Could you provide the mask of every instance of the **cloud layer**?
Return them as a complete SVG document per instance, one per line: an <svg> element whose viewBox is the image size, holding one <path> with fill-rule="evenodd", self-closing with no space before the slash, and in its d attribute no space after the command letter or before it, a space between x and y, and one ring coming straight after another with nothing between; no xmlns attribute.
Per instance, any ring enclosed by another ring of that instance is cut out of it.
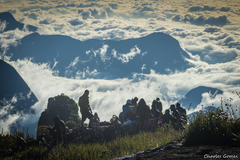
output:
<svg viewBox="0 0 240 160"><path fill-rule="evenodd" d="M199 25L206 25L206 24L218 26L223 26L229 23L230 23L230 22L227 17L227 16L223 15L225 16L213 17L211 17L207 18L203 16L195 17L189 14L188 14L183 17L181 15L177 15L171 20L177 21L186 22L184 23L189 22L192 24Z"/></svg>
<svg viewBox="0 0 240 160"><path fill-rule="evenodd" d="M67 79L67 78L52 76L53 72L47 64L36 64L26 59L27 60L20 60L16 62L10 62L28 84L39 100L32 108L36 111L36 115L29 114L24 116L22 122L23 126L32 126L36 125L42 111L46 109L47 105L47 101L49 97L53 97L62 93L66 94L77 102L80 95L82 95L85 89L90 89L90 104L94 112L98 112L99 115L102 121L109 121L112 115L114 114L118 115L122 109L122 105L126 104L126 100L136 97L140 98L144 98L149 106L156 97L160 98L163 104L163 110L169 108L170 104L174 104L179 100L190 90L201 85L211 86L225 91L223 96L219 96L214 99L204 95L201 103L197 109L201 109L202 106L206 107L214 103L216 107L220 105L220 99L223 97L224 103L228 103L230 96L233 100L232 105L235 109L239 108L239 98L235 92L239 91L240 87L234 83L239 83L239 71L228 72L225 67L227 66L202 64L189 69L185 72L178 72L167 75L160 75L155 73L153 70L151 74L134 74L132 79L118 79L114 80L92 79L80 80L82 79ZM9 117L8 123L12 122L13 117ZM235 65L239 64L237 60ZM15 115L16 118L19 115ZM34 133L35 130L31 131ZM194 111L189 111L190 113Z"/></svg>
<svg viewBox="0 0 240 160"><path fill-rule="evenodd" d="M162 32L174 37L178 40L181 46L190 56L189 63L191 63L192 67L183 72L168 70L169 74L159 75L153 69L150 74L135 73L132 78L126 79L107 80L101 79L94 79L80 80L80 75L89 74L87 70L80 73L78 79L70 79L54 76L58 74L47 64L36 64L27 59L9 63L14 66L35 94L40 101L31 107L36 111L37 115L26 115L23 119L22 123L26 126L35 125L41 113L46 107L48 98L64 93L72 98L76 101L87 87L90 91L90 103L94 111L98 112L101 120L109 120L113 114L119 114L122 106L129 99L135 97L144 98L150 106L152 100L159 96L162 101L164 109L168 108L170 104L174 103L181 98L191 89L201 85L218 88L226 92L222 96L225 102L229 103L229 97L233 97L232 106L239 105L239 98L235 93L240 91L240 68L239 64L240 46L240 24L239 20L240 10L240 6L236 0L229 1L219 0L215 2L211 1L199 1L195 0L191 1L167 1L169 0L155 1L151 0L145 1L137 1L133 0L127 1L62 1L62 2L46 0L47 1L20 1L11 0L0 2L1 7L0 12L9 11L20 22L38 27L38 32L42 35L66 35L79 40L99 39L103 40L107 39L118 40L142 37L154 32ZM17 30L0 33L1 59L10 60L5 55L5 51L10 44L19 45L17 40L31 33L27 30L23 31ZM204 93L202 101L198 109L212 103L219 105L220 96L212 100ZM139 54L136 47L129 54L124 56L119 54L111 53L124 62L129 61L133 55ZM4 122L0 122L0 127L4 124L13 124L19 115L15 115ZM104 51L108 48L104 47L98 51L104 61ZM81 60L76 57L68 67L74 67L74 64ZM4 22L0 22L0 32L7 24ZM32 123L28 124L30 118Z"/></svg>

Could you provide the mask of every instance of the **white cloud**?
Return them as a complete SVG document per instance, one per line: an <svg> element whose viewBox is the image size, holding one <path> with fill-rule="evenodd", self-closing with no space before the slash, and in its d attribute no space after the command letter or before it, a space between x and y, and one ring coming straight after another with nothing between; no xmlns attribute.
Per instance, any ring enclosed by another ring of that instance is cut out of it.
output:
<svg viewBox="0 0 240 160"><path fill-rule="evenodd" d="M87 19L90 18L94 18L91 16L91 12L87 10L88 11L79 11L79 13L85 21Z"/></svg>
<svg viewBox="0 0 240 160"><path fill-rule="evenodd" d="M90 76L95 77L98 75L98 71L95 69L92 71L91 72L88 66L85 70L81 71L77 71L75 77L75 79L83 79L87 77L92 77Z"/></svg>
<svg viewBox="0 0 240 160"><path fill-rule="evenodd" d="M196 61L196 65L193 67L188 69L184 72L173 72L168 75L159 75L152 70L150 74L135 73L131 79L117 79L113 80L95 79L87 79L83 80L81 79L86 74L97 74L96 69L92 72L86 69L85 71L79 72L74 79L70 79L54 76L54 73L51 69L48 64L36 64L26 59L24 60L19 60L15 62L10 62L26 82L37 97L39 101L31 108L35 110L36 115L28 115L24 116L22 123L27 126L37 122L41 113L47 106L48 98L64 93L77 102L79 97L87 87L90 91L90 104L94 112L98 112L99 115L102 121L108 121L114 113L117 115L121 112L122 105L126 103L126 100L136 97L145 99L148 105L151 106L152 100L159 96L162 101L164 110L170 106L170 104L174 103L179 100L190 90L201 85L205 85L227 91L239 91L240 86L233 83L239 81L240 74L239 69L239 60L222 64L210 65L206 63L201 63ZM136 46L130 50L128 60L137 54L141 54L141 51ZM71 64L72 67L77 63L78 59L77 57ZM99 52L105 52L108 46L104 46ZM28 121L31 117L32 121Z"/></svg>
<svg viewBox="0 0 240 160"><path fill-rule="evenodd" d="M38 32L42 35L52 35L57 34L70 36L78 40L99 39L103 40L108 39L115 40L119 40L142 37L157 31L161 31L175 38L179 41L181 47L188 52L191 58L187 60L193 65L184 72L169 71L170 75L158 75L153 69L149 75L139 73L135 73L132 79L117 79L113 80L93 79L81 80L87 75L98 75L98 70L89 71L89 68L77 72L76 77L70 79L54 76L58 73L53 71L47 64L36 64L26 59L11 63L25 80L39 100L32 108L36 110L36 115L26 115L22 123L26 125L37 122L42 111L46 108L48 98L64 93L72 98L76 101L87 87L90 91L90 103L94 111L98 112L101 120L109 120L113 114L118 115L121 110L122 105L125 104L127 99L135 97L144 98L150 106L152 100L159 96L162 101L164 109L168 108L171 104L180 99L190 90L201 85L218 88L224 91L239 91L240 89L239 43L240 39L239 20L239 7L234 5L230 6L227 18L232 22L223 27L216 27L213 32L205 30L210 25L200 26L171 21L172 17L177 13L183 15L188 14L189 4L185 1L168 1L158 2L149 0L147 4L145 1L132 2L128 1L111 2L103 1L86 2L74 1L62 2L58 4L52 1L40 1L34 4L27 0L19 2L15 0L14 4L5 2L0 11L11 11L16 19L24 23L39 27ZM5 32L0 34L0 43L1 47L7 49L10 44L18 45L17 40L31 33L30 32L17 30ZM146 52L142 53L138 46L134 46L128 53L119 53L112 48L111 54L126 64L137 55L145 56ZM202 15L205 17L218 17L227 13L219 10L223 6L227 7L228 3L224 1L220 1L216 5L216 11L212 12L205 12L191 13L198 17ZM97 50L86 51L86 54L94 53L100 55L103 61L107 61L106 53L109 46L103 44L103 46ZM14 122L18 118L18 114L8 118L8 122L0 122L0 126L6 126ZM84 63L77 57L69 64L69 68L73 67L77 63ZM202 102L204 106L213 101L204 95ZM9 60L2 50L1 59ZM226 97L231 96L239 104L237 98L227 92ZM207 1L205 5L211 6L211 2ZM1 23L0 31L6 25ZM216 97L214 101L216 104L220 97ZM155 65L159 62L156 59ZM106 7L110 5L111 9ZM200 5L202 2L197 1ZM27 17L23 17L24 13Z"/></svg>
<svg viewBox="0 0 240 160"><path fill-rule="evenodd" d="M79 61L79 57L77 57L74 59L75 60L71 62L67 68L68 69L74 67Z"/></svg>
<svg viewBox="0 0 240 160"><path fill-rule="evenodd" d="M146 64L143 64L143 65L141 68L143 74L143 70L146 69Z"/></svg>
<svg viewBox="0 0 240 160"><path fill-rule="evenodd" d="M40 19L39 24L51 24L55 22L56 22L53 18L49 17L43 20L41 20Z"/></svg>
<svg viewBox="0 0 240 160"><path fill-rule="evenodd" d="M0 32L3 32L4 30L7 26L7 25L6 21L1 21L0 19Z"/></svg>
<svg viewBox="0 0 240 160"><path fill-rule="evenodd" d="M11 126L16 126L16 122L20 117L18 113L17 114L9 115L4 120L2 119L0 120L0 124L3 134L7 134L10 133L11 129L10 131L11 127L10 129Z"/></svg>
<svg viewBox="0 0 240 160"><path fill-rule="evenodd" d="M8 49L9 45L12 45L17 46L19 42L16 40L18 40L31 33L31 32L24 30L26 31L21 31L18 29L14 29L16 30L1 33L0 36L0 44L1 48L6 49ZM0 55L3 56L3 54Z"/></svg>
<svg viewBox="0 0 240 160"><path fill-rule="evenodd" d="M4 99L0 101L1 107L0 113L1 117L3 117L7 115L14 107L14 105L17 101L17 97L15 96L13 96L11 100L8 100Z"/></svg>
<svg viewBox="0 0 240 160"><path fill-rule="evenodd" d="M0 101L1 110L0 111L0 118L1 116L0 122L1 130L2 130L4 134L10 133L10 132L12 128L10 127L17 127L17 129L22 130L22 125L20 129L19 126L19 124L17 124L17 121L21 121L25 115L27 115L29 111L17 111L20 107L18 102L19 100L23 100L29 98L30 98L31 92L30 93L26 95L26 97L21 93L13 96L12 98L8 99L4 99ZM16 107L18 107L18 108L16 111ZM23 109L25 108L20 108ZM27 125L26 128L28 127Z"/></svg>
<svg viewBox="0 0 240 160"><path fill-rule="evenodd" d="M112 51L112 55L115 55L113 56L117 58L117 59L122 61L122 63L127 63L136 56L136 55L141 54L141 50L138 48L139 47L135 45L134 47L130 49L130 52L125 54L123 53L116 53L118 52L113 49ZM143 56L145 53L142 53Z"/></svg>
<svg viewBox="0 0 240 160"><path fill-rule="evenodd" d="M237 94L236 91L234 92L224 92L223 94L219 94L214 97L214 98L208 93L206 93L202 94L202 98L201 102L197 107L196 109L192 110L189 111L188 114L204 109L205 107L212 106L217 108L222 109L228 113L230 115L234 115L232 116L239 117L240 115L240 108L239 104L240 102L240 98Z"/></svg>
<svg viewBox="0 0 240 160"><path fill-rule="evenodd" d="M110 60L109 59L106 54L107 53L108 45L103 44L105 45L101 46L103 47L98 50L93 51L96 58L96 54L99 54L101 57L101 59L104 63L106 60Z"/></svg>

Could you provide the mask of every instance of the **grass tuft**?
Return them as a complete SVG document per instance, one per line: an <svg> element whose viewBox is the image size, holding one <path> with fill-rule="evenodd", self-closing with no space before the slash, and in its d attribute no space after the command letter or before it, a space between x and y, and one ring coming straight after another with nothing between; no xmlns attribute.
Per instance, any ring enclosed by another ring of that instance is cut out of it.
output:
<svg viewBox="0 0 240 160"><path fill-rule="evenodd" d="M40 145L39 147L30 147L24 150L18 151L17 150L11 155L4 154L5 159L46 159L50 160L61 159L73 160L80 159L100 159L98 160L105 159L111 159L124 156L125 155L136 153L142 151L153 148L158 147L167 143L175 139L177 139L185 135L186 133L182 131L177 131L170 127L169 126L168 130L166 126L158 129L158 130L154 132L148 131L150 132L140 132L134 135L126 135L123 137L119 137L112 141L101 143L81 144L83 143L72 143L65 146L60 145L56 146L51 150L48 150L47 148ZM12 135L0 135L7 141L8 141L7 137L10 136L13 138L12 142L16 143L16 137ZM1 140L0 145L3 144Z"/></svg>
<svg viewBox="0 0 240 160"><path fill-rule="evenodd" d="M234 135L236 135L240 133L240 119L234 118L234 116L232 116L230 112L228 113L223 111L221 108L215 111L204 112L200 112L197 116L195 116L193 121L191 121L189 125L188 130L187 138L185 142L185 145L210 145L208 144L215 145L223 145L233 143L237 138L234 139Z"/></svg>

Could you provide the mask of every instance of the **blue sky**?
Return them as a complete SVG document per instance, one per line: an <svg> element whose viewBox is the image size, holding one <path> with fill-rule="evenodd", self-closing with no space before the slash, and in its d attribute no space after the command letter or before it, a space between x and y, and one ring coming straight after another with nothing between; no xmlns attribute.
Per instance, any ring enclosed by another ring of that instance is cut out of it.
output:
<svg viewBox="0 0 240 160"><path fill-rule="evenodd" d="M177 71L169 71L169 74L158 74L153 71L149 74L136 73L130 78L121 78L113 80L96 79L82 80L81 76L87 73L81 73L79 77L71 78L59 77L47 63L37 64L28 59L23 60L13 61L2 53L0 55L1 59L6 60L9 64L13 65L39 99L39 102L32 107L38 112L34 117L38 117L42 111L46 108L48 98L64 93L77 101L79 96L84 92L85 88L90 89L90 102L94 112L98 112L101 120L109 120L113 114L119 114L122 106L127 100L136 96L140 98L144 98L150 106L152 100L159 96L163 101L163 106L165 110L173 103L180 99L191 89L200 86L205 86L214 87L222 90L226 93L223 96L225 101L231 97L234 99L233 105L239 105L239 98L235 92L240 90L240 42L240 1L230 0L210 0L206 1L190 0L147 0L109 1L93 0L89 1L79 0L64 0L60 1L52 0L0 0L0 12L11 12L17 21L38 27L38 33L42 35L65 35L82 41L90 39L110 40L119 40L142 37L150 34L154 32L163 32L173 37L178 40L181 47L189 54L192 67L183 72ZM0 45L7 50L10 44L18 45L17 40L31 33L27 29L22 31L18 30L5 32L0 35ZM220 104L220 96L215 99L211 99L205 94L199 108L203 105L206 106L213 103ZM33 116L26 115L24 122L26 125ZM6 26L6 23L0 21L0 30ZM19 116L15 114L15 117L9 117L8 123ZM0 122L1 126L4 122ZM39 120L35 118L34 121Z"/></svg>

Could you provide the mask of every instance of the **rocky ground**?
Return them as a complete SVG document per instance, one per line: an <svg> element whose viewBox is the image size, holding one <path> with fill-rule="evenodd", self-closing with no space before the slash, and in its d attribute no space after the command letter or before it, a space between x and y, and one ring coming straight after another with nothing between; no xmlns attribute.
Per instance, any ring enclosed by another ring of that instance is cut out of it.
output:
<svg viewBox="0 0 240 160"><path fill-rule="evenodd" d="M193 160L212 159L230 159L235 160L240 159L240 144L231 144L223 146L205 145L184 146L181 142L185 139L181 137L181 139L173 141L165 145L142 152L118 158L115 160L152 160L173 159L189 159Z"/></svg>

